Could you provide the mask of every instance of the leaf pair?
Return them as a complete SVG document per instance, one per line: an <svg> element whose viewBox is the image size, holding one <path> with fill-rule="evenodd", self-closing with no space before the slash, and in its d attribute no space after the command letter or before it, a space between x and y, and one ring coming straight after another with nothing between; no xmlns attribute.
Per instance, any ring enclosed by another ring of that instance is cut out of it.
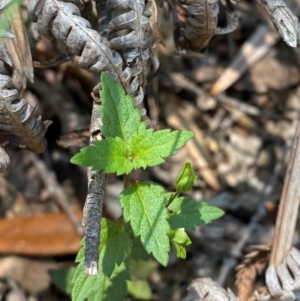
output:
<svg viewBox="0 0 300 301"><path fill-rule="evenodd" d="M133 102L130 96L126 95L121 86L115 84L111 78L102 72L102 83L103 89L100 93L103 106L100 113L104 124L100 127L102 133L106 139L96 142L92 145L84 148L72 158L71 162L75 164L86 166L92 166L93 169L102 170L106 173L115 173L119 175L130 173L133 169L144 168L161 164L166 158L175 154L176 150L183 146L193 136L193 132L164 130L153 132L153 129L146 129L146 124L142 122L139 111L134 107Z"/></svg>
<svg viewBox="0 0 300 301"><path fill-rule="evenodd" d="M123 209L123 215L125 222L130 222L134 236L140 236L142 244L147 252L152 254L162 265L166 266L169 258L170 244L171 243L178 257L185 258L186 253L185 249L191 242L185 230L194 230L196 226L207 224L222 216L224 213L221 209L211 206L204 202L195 202L189 197L185 197L175 198L167 209L167 196L172 194L166 194L163 188L157 184L150 182L140 182L124 190L120 195L121 201L121 206ZM172 212L169 214L168 208Z"/></svg>

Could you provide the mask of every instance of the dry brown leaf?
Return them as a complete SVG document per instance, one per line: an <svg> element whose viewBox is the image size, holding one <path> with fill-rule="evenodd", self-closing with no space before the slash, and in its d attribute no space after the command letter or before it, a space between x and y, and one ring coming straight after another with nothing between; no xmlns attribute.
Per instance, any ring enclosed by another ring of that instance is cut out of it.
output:
<svg viewBox="0 0 300 301"><path fill-rule="evenodd" d="M238 296L241 301L246 301L253 289L253 284L257 276L264 268L267 262L268 256L270 252L270 246L255 246L253 251L252 251L245 256L242 263L236 268L237 272L236 279L236 283L238 290Z"/></svg>
<svg viewBox="0 0 300 301"><path fill-rule="evenodd" d="M35 256L53 256L60 255L75 254L78 252L80 245L80 238L76 231L65 214L61 213L50 214L28 217L21 217L10 219L0 219L0 234L1 240L0 249L0 253L5 254L15 254ZM81 220L82 217L82 211L77 209L76 214Z"/></svg>

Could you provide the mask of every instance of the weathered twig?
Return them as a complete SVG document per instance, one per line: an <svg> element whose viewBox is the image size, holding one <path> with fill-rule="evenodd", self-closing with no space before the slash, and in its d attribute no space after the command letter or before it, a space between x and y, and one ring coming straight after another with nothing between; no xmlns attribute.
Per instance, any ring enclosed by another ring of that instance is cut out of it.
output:
<svg viewBox="0 0 300 301"><path fill-rule="evenodd" d="M83 224L85 231L86 242L85 251L85 255L84 270L87 275L96 275L98 271L99 246L101 230L101 221L105 190L106 186L106 180L107 178L103 171L99 171L88 168L88 190L83 213ZM90 144L97 140L101 140L102 138L100 134L99 127L102 123L99 111L100 107L100 103L94 101L91 120L90 137Z"/></svg>
<svg viewBox="0 0 300 301"><path fill-rule="evenodd" d="M107 176L105 175L103 171L93 170L90 166L87 173L88 181L88 190L83 212L83 219L82 223L85 230L86 243L85 248L84 272L89 275L94 275L98 274L99 245L101 234L101 222ZM90 132L90 144L97 140L101 140L102 138L99 128L102 123L102 120L100 114L100 102L95 101L94 99L91 119ZM110 15L106 6L106 1L98 0L96 6L98 17L98 30L105 37Z"/></svg>
<svg viewBox="0 0 300 301"><path fill-rule="evenodd" d="M232 97L230 97L224 94L219 94L214 97L217 101L225 105L225 109L228 109L227 105L234 108L247 115L252 116L264 117L269 118L275 120L280 120L287 119L286 117L267 111L263 111L256 107L248 103L246 103ZM181 74L175 72L166 74L170 79L172 83L181 88L189 91L193 93L205 103L207 95L205 90L200 87L190 80Z"/></svg>
<svg viewBox="0 0 300 301"><path fill-rule="evenodd" d="M83 235L83 230L79 220L72 209L64 192L61 187L57 181L55 174L51 171L47 169L45 163L32 153L29 153L29 157L31 161L36 168L39 173L44 184L47 189L51 194L60 207L61 207L66 214L79 235L82 237Z"/></svg>

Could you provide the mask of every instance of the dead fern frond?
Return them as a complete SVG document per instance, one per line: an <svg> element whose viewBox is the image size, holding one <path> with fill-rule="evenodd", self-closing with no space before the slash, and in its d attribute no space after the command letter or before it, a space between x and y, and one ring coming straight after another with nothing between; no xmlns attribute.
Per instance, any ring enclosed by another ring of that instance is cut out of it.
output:
<svg viewBox="0 0 300 301"><path fill-rule="evenodd" d="M241 301L246 301L251 293L253 288L253 284L257 276L265 267L267 263L268 256L270 252L270 246L255 246L252 251L245 256L242 263L236 268L237 272L236 279L236 283L238 290L238 296Z"/></svg>
<svg viewBox="0 0 300 301"><path fill-rule="evenodd" d="M225 34L234 31L238 25L238 18L234 8L230 0L223 0L221 1L228 17L228 24L226 28L217 28L218 20L218 15L219 11L218 0L203 0L199 1L195 0L175 0L175 11L174 15L175 23L174 37L175 43L178 49L178 54L184 57L195 56L202 56L200 51L207 47L208 44L214 34Z"/></svg>
<svg viewBox="0 0 300 301"><path fill-rule="evenodd" d="M96 31L92 29L90 23L80 16L80 12L76 5L56 0L45 0L45 3L41 0L30 0L28 6L28 13L30 18L35 22L37 22L40 33L46 37L50 38L54 38L64 44L71 54L81 56L77 64L81 67L98 74L102 71L108 72L114 79L121 84L127 93L132 96L135 102L140 108L144 94L143 89L146 83L145 78L146 74L150 71L148 64L149 59L155 61L151 50L153 45L150 41L149 36L151 29L147 7L144 1L108 1L107 6L112 11L121 10L121 14L112 20L109 26L109 32L114 32L124 29L131 31L127 34L108 40ZM99 85L94 89L94 93L98 93ZM123 56L128 63L124 64Z"/></svg>
<svg viewBox="0 0 300 301"><path fill-rule="evenodd" d="M143 100L144 96L144 89L147 83L147 76L156 71L158 67L158 61L154 53L154 49L156 45L155 41L153 37L157 19L155 2L152 0L129 0L125 1L119 0L107 0L107 7L111 14L115 16L109 23L108 27L109 37L109 44L111 49L119 51L124 59L126 65L131 71L131 75L138 91L138 96L135 101L135 105L139 107Z"/></svg>
<svg viewBox="0 0 300 301"><path fill-rule="evenodd" d="M80 56L78 63L79 66L97 74L104 70L111 74L113 78L122 84L128 94L132 95L135 91L134 86L130 83L131 75L129 68L123 70L122 58L117 52L113 52L108 46L104 44L98 32L92 29L90 23L80 16L80 12L77 6L72 3L65 3L61 1L53 0L55 1L46 0L44 4L40 1L30 0L28 6L28 13L33 22L37 22L40 33L49 39L54 38L64 44L72 54Z"/></svg>
<svg viewBox="0 0 300 301"><path fill-rule="evenodd" d="M175 42L180 54L188 56L190 52L197 53L206 47L214 34L217 27L219 9L218 4L218 0L204 0L200 1L194 0L176 0L176 21L174 35Z"/></svg>
<svg viewBox="0 0 300 301"><path fill-rule="evenodd" d="M0 129L11 133L21 138L22 141L28 149L37 153L43 152L46 146L46 141L44 137L44 134L46 130L45 126L42 121L41 116L37 117L34 113L35 108L37 104L28 104L25 99L20 99L19 94L12 81L11 76L11 71L12 63L9 55L4 45L0 43Z"/></svg>
<svg viewBox="0 0 300 301"><path fill-rule="evenodd" d="M272 265L269 266L266 272L266 283L268 291L268 294L264 295L259 295L259 293L255 291L255 296L256 300L260 301L271 300L289 301L297 299L295 292L300 290L300 253L297 249L293 248L290 253L290 254L284 262L276 268Z"/></svg>

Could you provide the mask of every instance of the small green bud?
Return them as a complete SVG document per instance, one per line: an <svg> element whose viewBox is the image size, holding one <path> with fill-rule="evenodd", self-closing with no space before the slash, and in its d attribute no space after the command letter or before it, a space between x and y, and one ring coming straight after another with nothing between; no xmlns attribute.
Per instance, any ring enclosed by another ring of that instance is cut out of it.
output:
<svg viewBox="0 0 300 301"><path fill-rule="evenodd" d="M191 244L191 241L184 229L183 228L181 229L177 229L171 232L169 235L172 246L175 252L177 257L184 259L186 258L186 251L185 247Z"/></svg>
<svg viewBox="0 0 300 301"><path fill-rule="evenodd" d="M192 164L188 162L184 164L177 176L176 181L176 188L177 192L185 192L190 190L194 184L195 181L197 177L193 171L193 169L191 165Z"/></svg>

